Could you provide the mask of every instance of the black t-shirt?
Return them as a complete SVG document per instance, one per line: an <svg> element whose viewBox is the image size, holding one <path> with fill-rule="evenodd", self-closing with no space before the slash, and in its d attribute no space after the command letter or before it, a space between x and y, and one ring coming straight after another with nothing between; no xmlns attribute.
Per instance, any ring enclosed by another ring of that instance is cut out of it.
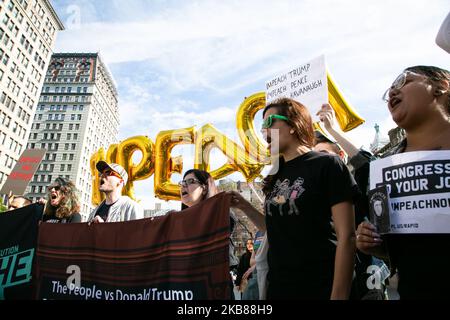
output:
<svg viewBox="0 0 450 320"><path fill-rule="evenodd" d="M282 167L271 194L266 197L265 207L267 231L270 246L268 255L269 271L269 287L268 296L272 299L285 298L330 299L333 279L336 246L336 237L332 224L332 217L331 206L346 201L352 201L359 193L357 186L347 167L337 156L311 151L285 163Z"/></svg>
<svg viewBox="0 0 450 320"><path fill-rule="evenodd" d="M59 218L55 216L57 215L51 214L53 215L48 215L44 214L42 218L43 223L44 222L51 223L80 223L81 221L81 215L78 213L74 213L73 215L68 218Z"/></svg>
<svg viewBox="0 0 450 320"><path fill-rule="evenodd" d="M105 203L107 202L103 201L96 213L95 216L99 216L105 221L106 221L109 214L109 210L110 208L115 202L111 204L107 204Z"/></svg>
<svg viewBox="0 0 450 320"><path fill-rule="evenodd" d="M388 247L389 256L393 267L397 268L399 277L398 290L401 299L450 299L450 278L448 275L450 268L450 234L389 234L385 236Z"/></svg>

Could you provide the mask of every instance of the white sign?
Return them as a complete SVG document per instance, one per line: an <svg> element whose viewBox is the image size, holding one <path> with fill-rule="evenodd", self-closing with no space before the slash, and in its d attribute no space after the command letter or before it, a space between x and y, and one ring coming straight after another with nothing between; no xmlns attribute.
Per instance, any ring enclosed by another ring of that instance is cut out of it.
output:
<svg viewBox="0 0 450 320"><path fill-rule="evenodd" d="M280 98L291 98L305 105L313 117L320 109L321 105L328 102L327 74L324 54L310 61L295 68L292 68L281 74L272 78L266 82L266 105Z"/></svg>
<svg viewBox="0 0 450 320"><path fill-rule="evenodd" d="M370 163L370 190L383 185L387 185L390 196L390 211L391 233L450 233L450 151L421 151L419 152L409 152L395 155L387 158L374 161Z"/></svg>
<svg viewBox="0 0 450 320"><path fill-rule="evenodd" d="M450 11L446 18L443 22L438 33L436 37L436 44L449 53L450 53Z"/></svg>

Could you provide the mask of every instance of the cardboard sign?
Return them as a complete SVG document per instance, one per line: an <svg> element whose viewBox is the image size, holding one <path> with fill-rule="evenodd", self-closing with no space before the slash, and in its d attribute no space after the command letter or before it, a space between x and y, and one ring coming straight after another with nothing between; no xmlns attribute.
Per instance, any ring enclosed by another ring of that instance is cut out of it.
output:
<svg viewBox="0 0 450 320"><path fill-rule="evenodd" d="M0 194L8 194L11 192L16 195L23 195L29 182L32 180L33 176L37 170L46 152L46 149L26 149L22 154L8 177L1 190L0 189Z"/></svg>
<svg viewBox="0 0 450 320"><path fill-rule="evenodd" d="M328 90L326 64L324 54L318 57L278 75L266 82L266 105L280 98L291 98L305 105L313 116L320 110L321 105L328 102Z"/></svg>
<svg viewBox="0 0 450 320"><path fill-rule="evenodd" d="M370 190L385 185L389 191L391 233L450 233L450 151L430 151L410 152L394 155L390 157L370 162Z"/></svg>

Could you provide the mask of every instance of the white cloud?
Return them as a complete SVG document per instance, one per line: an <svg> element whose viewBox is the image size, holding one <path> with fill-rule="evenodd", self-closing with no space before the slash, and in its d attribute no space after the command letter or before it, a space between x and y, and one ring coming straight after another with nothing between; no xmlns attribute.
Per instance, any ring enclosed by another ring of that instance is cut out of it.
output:
<svg viewBox="0 0 450 320"><path fill-rule="evenodd" d="M69 30L62 34L57 46L67 51L80 51L80 45L86 50L94 51L101 50L108 63L151 60L170 78L172 85L181 90L202 87L220 91L234 88L240 84L245 85L255 80L265 80L273 73L323 52L338 58L340 63L347 60L346 69L359 61L376 67L393 65L387 61L398 60L417 60L418 52L433 46L434 37L439 25L439 19L431 19L441 16L445 1L412 4L408 1L371 1L362 3L355 1L336 2L332 1L280 1L274 2L248 1L207 1L201 2L180 2L144 22L89 23L84 25L78 30ZM429 40L418 47L416 39ZM424 24L432 21L435 28ZM72 39L76 38L84 39L81 43ZM424 18L423 10L430 14Z"/></svg>
<svg viewBox="0 0 450 320"><path fill-rule="evenodd" d="M347 134L359 145L369 147L375 133L374 124L378 123L384 137L394 125L381 95L398 73L407 66L421 64L441 66L448 69L448 54L434 44L435 36L449 9L447 0L413 2L409 0L327 1L256 1L151 1L89 1L72 1L83 9L80 28L66 30L58 35L55 51L74 52L101 52L106 64L110 65L118 84L121 118L120 139L134 135L147 135L154 141L159 131L189 127L195 125L199 128L206 123L211 123L228 136L236 137L235 115L241 98L264 89L264 82L277 73L325 52L328 66L345 97L365 120L365 124ZM136 182L136 189L147 197L154 186L146 182ZM213 155L214 166L219 165L223 159ZM107 20L100 6L107 9ZM187 164L192 160L186 155Z"/></svg>

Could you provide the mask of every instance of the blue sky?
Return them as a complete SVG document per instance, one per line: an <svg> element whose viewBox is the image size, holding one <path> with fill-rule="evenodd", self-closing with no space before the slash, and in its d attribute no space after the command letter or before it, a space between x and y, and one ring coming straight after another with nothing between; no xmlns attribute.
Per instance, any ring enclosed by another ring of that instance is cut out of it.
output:
<svg viewBox="0 0 450 320"><path fill-rule="evenodd" d="M118 86L121 121L119 140L136 135L147 135L154 141L158 131L203 125L209 122L236 141L235 114L244 97L264 90L265 81L275 75L321 54L325 54L328 68L345 97L367 122L348 134L358 146L368 147L374 136L374 124L378 122L384 135L395 126L381 97L392 81L405 67L421 64L450 68L450 55L435 44L435 38L440 26L450 9L448 0L420 1L403 0L335 1L308 0L304 1L232 1L96 0L59 0L51 2L67 29L57 35L55 52L100 52L104 61L109 67ZM152 207L155 200L153 196L153 178L135 184L136 194L146 208ZM193 147L175 147L173 155L182 154L185 159L184 168L189 169L193 164ZM217 151L214 155L213 169L221 165L224 159ZM163 207L179 205L176 203L164 203ZM240 179L240 174L234 174L231 178ZM178 181L180 177L176 174L172 180Z"/></svg>

